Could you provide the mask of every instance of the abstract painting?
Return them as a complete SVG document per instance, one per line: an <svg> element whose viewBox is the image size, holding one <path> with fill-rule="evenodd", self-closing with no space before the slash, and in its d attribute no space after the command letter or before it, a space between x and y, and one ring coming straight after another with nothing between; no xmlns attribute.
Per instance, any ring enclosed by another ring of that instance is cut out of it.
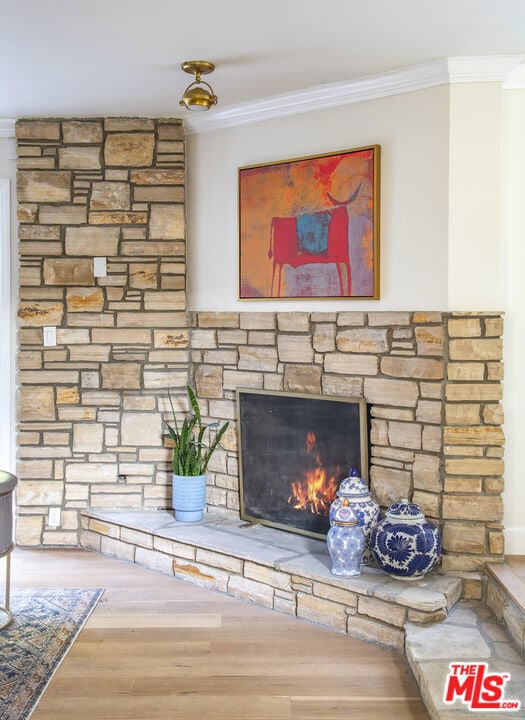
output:
<svg viewBox="0 0 525 720"><path fill-rule="evenodd" d="M239 295L241 299L270 298L334 298L379 299L379 170L380 146L366 147L309 157L239 168Z"/></svg>

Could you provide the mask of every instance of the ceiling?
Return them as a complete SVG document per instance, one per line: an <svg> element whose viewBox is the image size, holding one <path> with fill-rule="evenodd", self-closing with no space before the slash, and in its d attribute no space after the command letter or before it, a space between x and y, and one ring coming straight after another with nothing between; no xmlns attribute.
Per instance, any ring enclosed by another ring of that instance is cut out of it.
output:
<svg viewBox="0 0 525 720"><path fill-rule="evenodd" d="M385 72L444 57L488 55L523 55L525 51L525 0L253 0L201 0L195 3L171 0L0 0L0 119L27 116L124 115L181 116L188 112L177 103L191 77L181 71L180 64L184 60L203 59L216 63L215 73L208 78L219 98L219 108Z"/></svg>

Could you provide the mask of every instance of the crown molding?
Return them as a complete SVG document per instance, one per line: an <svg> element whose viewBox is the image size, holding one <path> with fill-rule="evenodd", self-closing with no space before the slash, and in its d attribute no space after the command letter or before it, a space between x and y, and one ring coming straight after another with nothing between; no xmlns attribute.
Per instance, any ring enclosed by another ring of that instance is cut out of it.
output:
<svg viewBox="0 0 525 720"><path fill-rule="evenodd" d="M296 92L286 93L249 102L232 105L214 110L210 114L184 117L184 126L187 134L199 133L302 113L385 97L446 84L473 82L504 82L513 75L524 56L506 55L502 56L480 56L443 58L383 73L341 82L322 85Z"/></svg>
<svg viewBox="0 0 525 720"><path fill-rule="evenodd" d="M525 61L520 61L510 73L507 77L503 85L504 90L517 89L525 89Z"/></svg>
<svg viewBox="0 0 525 720"><path fill-rule="evenodd" d="M15 137L15 129L16 119L4 119L0 118L0 137L8 138Z"/></svg>
<svg viewBox="0 0 525 720"><path fill-rule="evenodd" d="M336 83L327 84L216 109L207 114L187 114L184 118L184 128L187 135L272 119L359 102L367 101L442 85L473 82L501 82L504 90L525 89L525 55L496 55L492 56L473 56L442 58L388 72ZM16 119L0 118L0 138L14 138Z"/></svg>
<svg viewBox="0 0 525 720"><path fill-rule="evenodd" d="M504 83L508 77L520 62L524 59L523 56L511 55L495 55L493 56L468 56L447 58L447 64L450 83L485 82L500 82Z"/></svg>

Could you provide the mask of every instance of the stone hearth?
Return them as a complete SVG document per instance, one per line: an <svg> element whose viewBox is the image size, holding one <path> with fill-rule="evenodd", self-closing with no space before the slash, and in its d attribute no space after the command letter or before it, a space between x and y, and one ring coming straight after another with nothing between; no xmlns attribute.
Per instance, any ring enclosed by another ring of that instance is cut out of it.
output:
<svg viewBox="0 0 525 720"><path fill-rule="evenodd" d="M391 578L379 569L366 567L357 578L338 578L330 573L331 561L324 541L209 514L200 523L183 523L175 521L171 512L164 511L82 510L82 547L127 560L199 585L258 603L266 607L293 615L350 635L403 650L406 623L425 624L444 619L462 594L462 579L436 572L418 581L401 581Z"/></svg>

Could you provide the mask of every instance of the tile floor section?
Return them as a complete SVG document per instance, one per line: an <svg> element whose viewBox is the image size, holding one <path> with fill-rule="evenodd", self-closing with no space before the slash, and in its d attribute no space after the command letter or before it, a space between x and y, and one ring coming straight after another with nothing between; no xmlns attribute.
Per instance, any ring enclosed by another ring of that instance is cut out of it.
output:
<svg viewBox="0 0 525 720"><path fill-rule="evenodd" d="M525 661L518 628L509 640L505 617L511 617L513 629L520 626L513 613L524 598L515 587L513 596L508 597L498 574L510 566L496 566L495 577L487 572L486 595L494 598L495 610L479 601L461 600L461 580L435 573L419 582L396 581L375 568L365 568L360 577L349 579L337 578L330 573L330 559L324 542L264 527L208 516L201 523L179 523L169 511L112 510L82 510L83 526L81 541L82 547L127 560L188 581L258 603L369 641L378 642L405 652L432 720L491 719L525 718ZM509 673L510 678L504 687L504 701L518 700L522 709L473 710L459 698L451 706L444 702L444 689L451 662L465 665L487 663L487 673ZM521 584L525 578L525 563L518 562L511 572ZM525 614L522 606L521 623Z"/></svg>

